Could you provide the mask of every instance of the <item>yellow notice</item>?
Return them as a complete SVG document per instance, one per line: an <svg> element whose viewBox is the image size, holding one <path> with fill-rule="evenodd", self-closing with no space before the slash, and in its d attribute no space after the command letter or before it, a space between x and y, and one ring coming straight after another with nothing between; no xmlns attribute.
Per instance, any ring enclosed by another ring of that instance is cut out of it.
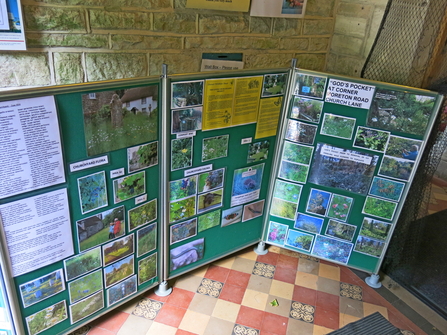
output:
<svg viewBox="0 0 447 335"><path fill-rule="evenodd" d="M273 97L271 98L261 99L260 104L259 113L256 130L255 139L272 136L276 135L281 106L283 97Z"/></svg>
<svg viewBox="0 0 447 335"><path fill-rule="evenodd" d="M211 9L218 10L235 11L248 12L250 4L250 0L187 0L186 8L190 8Z"/></svg>
<svg viewBox="0 0 447 335"><path fill-rule="evenodd" d="M204 105L202 119L202 130L210 130L228 127L232 125L234 85L235 80L231 78L222 79L208 80L205 82L204 99Z"/></svg>
<svg viewBox="0 0 447 335"><path fill-rule="evenodd" d="M240 78L236 79L235 88L235 95L234 108L232 122L232 126L251 123L255 123L257 119L259 102L259 98L261 93L263 76L257 77L248 77Z"/></svg>

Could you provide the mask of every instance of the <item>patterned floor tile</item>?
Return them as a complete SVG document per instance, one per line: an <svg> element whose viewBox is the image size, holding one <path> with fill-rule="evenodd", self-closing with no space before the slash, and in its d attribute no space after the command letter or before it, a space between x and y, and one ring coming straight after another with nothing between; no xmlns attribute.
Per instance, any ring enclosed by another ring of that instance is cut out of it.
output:
<svg viewBox="0 0 447 335"><path fill-rule="evenodd" d="M90 331L92 327L90 325L86 325L68 334L69 335L85 335Z"/></svg>
<svg viewBox="0 0 447 335"><path fill-rule="evenodd" d="M413 332L406 330L400 330L403 335L415 335Z"/></svg>
<svg viewBox="0 0 447 335"><path fill-rule="evenodd" d="M272 266L274 265L264 263L256 262L253 269L252 274L268 278L270 278L270 279L274 277L275 270L275 266Z"/></svg>
<svg viewBox="0 0 447 335"><path fill-rule="evenodd" d="M310 260L315 262L319 262L319 259L315 257L305 254L303 254L299 253L298 256L299 254L299 258L304 259Z"/></svg>
<svg viewBox="0 0 447 335"><path fill-rule="evenodd" d="M292 301L292 303L289 316L294 319L303 321L309 323L313 323L314 321L315 311L315 307L310 305L304 304L300 302L294 301Z"/></svg>
<svg viewBox="0 0 447 335"><path fill-rule="evenodd" d="M340 285L340 296L350 298L354 300L357 300L362 301L362 288L359 286L341 282Z"/></svg>
<svg viewBox="0 0 447 335"><path fill-rule="evenodd" d="M218 298L221 292L224 285L223 283L209 279L206 278L202 279L201 283L196 292L203 295L207 295L211 297Z"/></svg>
<svg viewBox="0 0 447 335"><path fill-rule="evenodd" d="M248 327L242 325L236 324L231 335L259 335L260 333L260 331L256 329Z"/></svg>
<svg viewBox="0 0 447 335"><path fill-rule="evenodd" d="M148 299L143 299L139 301L137 305L133 311L132 314L140 317L143 317L150 320L154 320L157 315L161 309L164 303L150 299L146 298Z"/></svg>

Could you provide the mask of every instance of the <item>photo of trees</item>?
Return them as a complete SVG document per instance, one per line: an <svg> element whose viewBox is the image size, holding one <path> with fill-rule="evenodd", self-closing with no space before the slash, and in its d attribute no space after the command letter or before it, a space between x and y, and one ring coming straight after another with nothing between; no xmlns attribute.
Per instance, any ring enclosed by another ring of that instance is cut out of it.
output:
<svg viewBox="0 0 447 335"><path fill-rule="evenodd" d="M385 243L381 241L375 240L368 237L361 236L359 235L357 239L356 244L354 249L355 251L370 255L376 257L380 257L382 253Z"/></svg>
<svg viewBox="0 0 447 335"><path fill-rule="evenodd" d="M171 106L172 109L181 108L199 105L203 104L203 87L204 83L202 79L199 81L179 82L171 84L172 93Z"/></svg>
<svg viewBox="0 0 447 335"><path fill-rule="evenodd" d="M322 110L325 102L319 100L309 99L297 96L295 96L293 102L290 118L306 121L314 123L319 123Z"/></svg>
<svg viewBox="0 0 447 335"><path fill-rule="evenodd" d="M374 219L365 217L362 223L362 227L359 234L363 236L378 240L385 241L387 238L391 229L392 225L388 223Z"/></svg>
<svg viewBox="0 0 447 335"><path fill-rule="evenodd" d="M384 156L379 170L379 175L396 179L404 181L408 181L412 173L414 165L414 161L388 156Z"/></svg>
<svg viewBox="0 0 447 335"><path fill-rule="evenodd" d="M317 235L311 254L319 257L342 263L346 264L348 261L354 244L319 235Z"/></svg>
<svg viewBox="0 0 447 335"><path fill-rule="evenodd" d="M353 146L368 149L374 151L382 152L384 151L390 137L390 133L386 131L382 131L370 128L358 126Z"/></svg>
<svg viewBox="0 0 447 335"><path fill-rule="evenodd" d="M85 252L63 261L64 263L66 277L66 281L69 281L89 272L102 266L101 253L101 248L99 247Z"/></svg>
<svg viewBox="0 0 447 335"><path fill-rule="evenodd" d="M290 229L288 231L287 239L286 237L285 245L301 250L308 252L310 251L314 237L315 236L311 235Z"/></svg>
<svg viewBox="0 0 447 335"><path fill-rule="evenodd" d="M345 223L334 220L329 220L327 228L325 234L337 238L351 242L353 237L356 230L356 226L347 224Z"/></svg>
<svg viewBox="0 0 447 335"><path fill-rule="evenodd" d="M317 129L317 126L308 124L293 120L288 120L288 126L286 131L285 138L294 142L312 145L314 141Z"/></svg>
<svg viewBox="0 0 447 335"><path fill-rule="evenodd" d="M378 217L389 220L392 220L397 206L397 203L377 198L368 196L366 199L363 209L363 213L366 214Z"/></svg>

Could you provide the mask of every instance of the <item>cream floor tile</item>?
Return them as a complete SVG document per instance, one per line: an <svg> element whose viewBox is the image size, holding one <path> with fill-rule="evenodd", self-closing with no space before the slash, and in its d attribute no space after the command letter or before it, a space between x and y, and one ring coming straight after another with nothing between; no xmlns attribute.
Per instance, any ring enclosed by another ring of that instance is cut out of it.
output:
<svg viewBox="0 0 447 335"><path fill-rule="evenodd" d="M318 276L317 283L317 290L320 291L338 296L340 293L340 282L335 280L323 277Z"/></svg>
<svg viewBox="0 0 447 335"><path fill-rule="evenodd" d="M276 280L272 280L272 282L271 287L269 293L270 295L279 297L290 300L292 299L294 289L294 285L292 284Z"/></svg>
<svg viewBox="0 0 447 335"><path fill-rule="evenodd" d="M340 313L339 320L339 326L340 328L350 323L358 320L362 318L357 317L347 314Z"/></svg>
<svg viewBox="0 0 447 335"><path fill-rule="evenodd" d="M146 334L147 335L161 335L159 334L168 335L175 335L176 331L177 333L177 328L162 324L157 322L153 322L150 328Z"/></svg>
<svg viewBox="0 0 447 335"><path fill-rule="evenodd" d="M251 276L248 283L247 288L252 290L257 291L268 294L270 290L272 282L272 279L267 278L260 276L255 275L251 275Z"/></svg>
<svg viewBox="0 0 447 335"><path fill-rule="evenodd" d="M256 260L258 255L252 250L248 251L237 256L245 259L253 260Z"/></svg>
<svg viewBox="0 0 447 335"><path fill-rule="evenodd" d="M434 193L434 198L438 200L440 200L447 201L447 195L445 194Z"/></svg>
<svg viewBox="0 0 447 335"><path fill-rule="evenodd" d="M217 318L211 317L210 319L203 335L231 335L234 328L234 323L229 321L224 320Z"/></svg>
<svg viewBox="0 0 447 335"><path fill-rule="evenodd" d="M364 316L363 302L361 301L355 300L345 297L340 297L339 300L340 300L339 305L339 312L342 314L353 316L359 318L365 317Z"/></svg>
<svg viewBox="0 0 447 335"><path fill-rule="evenodd" d="M199 286L203 278L201 277L194 276L190 275L188 275L184 277L180 277L175 283L174 286L178 288L190 291L195 292Z"/></svg>
<svg viewBox="0 0 447 335"><path fill-rule="evenodd" d="M235 260L235 257L230 257L232 258L225 258L221 260L214 262L213 265L214 265L226 268L231 269Z"/></svg>
<svg viewBox="0 0 447 335"><path fill-rule="evenodd" d="M118 335L141 334L146 334L154 321L132 315L130 315L121 327L117 334Z"/></svg>
<svg viewBox="0 0 447 335"><path fill-rule="evenodd" d="M333 329L330 329L325 327L314 325L313 331L313 335L325 335L333 331Z"/></svg>
<svg viewBox="0 0 447 335"><path fill-rule="evenodd" d="M298 265L298 271L308 273L315 275L318 275L319 269L318 271L320 263L311 260L300 258Z"/></svg>
<svg viewBox="0 0 447 335"><path fill-rule="evenodd" d="M211 315L215 307L218 300L218 299L205 295L200 294L196 294L191 301L189 305L188 309L193 311L207 315Z"/></svg>
<svg viewBox="0 0 447 335"><path fill-rule="evenodd" d="M340 268L337 266L333 266L325 264L321 264L321 262L319 266L319 271L318 275L322 277L323 277L337 281L340 281Z"/></svg>
<svg viewBox="0 0 447 335"><path fill-rule="evenodd" d="M427 318L428 323L429 322L440 331L444 334L447 334L447 320L446 320L437 314L438 313L433 312L433 315Z"/></svg>
<svg viewBox="0 0 447 335"><path fill-rule="evenodd" d="M187 310L179 326L179 329L185 330L196 334L203 335L210 319L210 316L195 312L191 310ZM161 332L161 333L156 335L166 335Z"/></svg>
<svg viewBox="0 0 447 335"><path fill-rule="evenodd" d="M289 319L288 321L288 325L286 335L311 335L315 334L314 331L314 327L315 327L312 323L308 323L301 321L293 319Z"/></svg>
<svg viewBox="0 0 447 335"><path fill-rule="evenodd" d="M240 305L227 301L219 299L218 300L211 315L213 317L228 321L234 323L236 320L240 309Z"/></svg>
<svg viewBox="0 0 447 335"><path fill-rule="evenodd" d="M276 246L269 246L268 251L271 252L275 253L279 253L281 252L281 248Z"/></svg>
<svg viewBox="0 0 447 335"><path fill-rule="evenodd" d="M233 264L232 269L238 271L251 274L252 273L255 262L254 260L248 259L241 257L236 257L236 258Z"/></svg>
<svg viewBox="0 0 447 335"><path fill-rule="evenodd" d="M291 306L292 301L290 299L286 299L271 295L269 295L267 301L264 311L266 312L286 317L289 317ZM278 302L278 306L272 306L271 302L275 300Z"/></svg>
<svg viewBox="0 0 447 335"><path fill-rule="evenodd" d="M317 284L318 276L316 275L304 272L297 271L295 282L295 285L297 285L312 289L317 290ZM300 259L300 263L301 261L303 259Z"/></svg>
<svg viewBox="0 0 447 335"><path fill-rule="evenodd" d="M200 277L204 277L205 274L208 269L208 266L205 266L201 267L197 269L190 273L191 275Z"/></svg>
<svg viewBox="0 0 447 335"><path fill-rule="evenodd" d="M245 292L243 299L241 304L245 306L249 307L263 311L267 302L268 298L268 294L255 291L248 289Z"/></svg>
<svg viewBox="0 0 447 335"><path fill-rule="evenodd" d="M378 312L388 320L388 311L386 307L384 307L368 303L364 302L363 304L363 308L364 316L367 316L376 312Z"/></svg>

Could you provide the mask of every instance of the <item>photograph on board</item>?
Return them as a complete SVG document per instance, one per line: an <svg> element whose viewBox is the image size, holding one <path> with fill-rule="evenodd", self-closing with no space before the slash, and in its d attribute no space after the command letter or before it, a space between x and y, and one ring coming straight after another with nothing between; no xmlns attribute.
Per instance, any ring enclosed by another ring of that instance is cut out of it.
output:
<svg viewBox="0 0 447 335"><path fill-rule="evenodd" d="M66 281L70 281L102 266L101 249L99 246L98 248L92 249L75 256L68 259L64 260L65 275Z"/></svg>
<svg viewBox="0 0 447 335"><path fill-rule="evenodd" d="M260 190L262 183L263 174L264 168L264 163L260 164L244 168L234 170L234 171L231 202L231 206L233 206L250 202L259 199Z"/></svg>
<svg viewBox="0 0 447 335"><path fill-rule="evenodd" d="M289 229L288 232L284 245L301 251L310 252L311 247L314 239L314 235L309 234L301 232L291 229Z"/></svg>
<svg viewBox="0 0 447 335"><path fill-rule="evenodd" d="M207 211L221 207L223 204L223 188L219 189L218 189L205 193L199 194L197 198L197 213L200 214Z"/></svg>
<svg viewBox="0 0 447 335"><path fill-rule="evenodd" d="M187 177L177 180L172 181L168 184L170 185L169 192L170 201L173 201L189 197L197 193L197 176L196 175Z"/></svg>
<svg viewBox="0 0 447 335"><path fill-rule="evenodd" d="M272 96L283 95L285 92L285 87L287 83L287 75L288 74L285 73L281 74L268 74L264 75L263 85L262 92L262 97L268 97Z"/></svg>
<svg viewBox="0 0 447 335"><path fill-rule="evenodd" d="M357 227L346 223L334 220L329 220L326 230L325 235L327 235L343 240L351 242L355 233Z"/></svg>
<svg viewBox="0 0 447 335"><path fill-rule="evenodd" d="M237 206L222 211L222 216L221 227L223 227L236 223L241 222L243 207L241 206Z"/></svg>
<svg viewBox="0 0 447 335"><path fill-rule="evenodd" d="M414 161L390 156L384 156L381 163L378 173L378 175L395 179L402 181L408 181L412 175L414 166Z"/></svg>
<svg viewBox="0 0 447 335"><path fill-rule="evenodd" d="M107 290L107 297L108 307L116 303L137 292L137 282L136 275L135 275L119 283Z"/></svg>
<svg viewBox="0 0 447 335"><path fill-rule="evenodd" d="M215 170L203 173L199 175L198 182L198 193L201 193L211 191L218 188L222 188L224 180L225 168Z"/></svg>
<svg viewBox="0 0 447 335"><path fill-rule="evenodd" d="M357 129L357 132L355 136L353 146L374 151L380 152L384 152L390 137L390 132L359 126Z"/></svg>
<svg viewBox="0 0 447 335"><path fill-rule="evenodd" d="M157 253L155 253L151 255L142 259L138 262L138 285L140 285L152 279L154 279L157 275Z"/></svg>
<svg viewBox="0 0 447 335"><path fill-rule="evenodd" d="M322 126L320 132L320 134L333 137L344 139L351 140L353 133L355 127L356 119L333 114L326 113L324 114Z"/></svg>
<svg viewBox="0 0 447 335"><path fill-rule="evenodd" d="M310 213L324 216L325 215L328 208L329 202L330 199L332 194L329 192L324 191L316 189L311 189L310 192L306 208L306 212Z"/></svg>
<svg viewBox="0 0 447 335"><path fill-rule="evenodd" d="M182 267L196 262L202 259L204 254L204 238L201 238L182 245L170 250L170 270L173 271L178 269Z"/></svg>
<svg viewBox="0 0 447 335"><path fill-rule="evenodd" d="M359 235L372 238L378 240L385 241L389 235L392 225L388 223L371 218L365 217L362 223L362 227L359 233Z"/></svg>
<svg viewBox="0 0 447 335"><path fill-rule="evenodd" d="M62 269L57 270L52 272L38 278L32 280L20 285L19 289L22 300L23 306L26 308L34 304L44 300L61 292L65 290L64 279Z"/></svg>
<svg viewBox="0 0 447 335"><path fill-rule="evenodd" d="M172 127L171 132L174 134L185 132L193 132L199 130L201 130L202 126L202 107L194 107L196 108L191 108L176 110L172 110Z"/></svg>
<svg viewBox="0 0 447 335"><path fill-rule="evenodd" d="M384 198L390 200L398 202L400 199L405 186L405 183L395 181L384 178L378 177L374 177L369 193L369 194L380 198Z"/></svg>
<svg viewBox="0 0 447 335"><path fill-rule="evenodd" d="M379 258L381 255L386 244L382 241L377 240L367 237L358 235L354 250L355 251L375 257Z"/></svg>
<svg viewBox="0 0 447 335"><path fill-rule="evenodd" d="M131 231L137 228L157 219L157 200L156 198L152 200L134 208L133 208L128 211L129 231Z"/></svg>
<svg viewBox="0 0 447 335"><path fill-rule="evenodd" d="M346 264L348 263L352 250L354 244L351 243L335 239L320 235L317 235L311 254L318 257Z"/></svg>
<svg viewBox="0 0 447 335"><path fill-rule="evenodd" d="M147 86L125 89L88 93L82 95L82 105L84 120L84 130L88 156L92 156L156 140L158 136L158 85ZM131 137L127 134L133 134Z"/></svg>
<svg viewBox="0 0 447 335"><path fill-rule="evenodd" d="M203 89L204 83L203 79L198 81L191 81L179 82L171 83L171 90L172 94L171 103L171 109L183 108L201 105L203 104Z"/></svg>
<svg viewBox="0 0 447 335"><path fill-rule="evenodd" d="M324 94L327 81L327 77L311 75L309 75L302 73L298 73L296 79L296 84L294 92L294 95L297 95L314 98L323 99Z"/></svg>
<svg viewBox="0 0 447 335"><path fill-rule="evenodd" d="M176 201L169 203L169 221L170 223L181 220L189 218L196 214L196 196L191 196L191 197Z"/></svg>
<svg viewBox="0 0 447 335"><path fill-rule="evenodd" d="M87 275L68 283L68 287L70 300L70 305L85 298L86 297L91 295L103 289L103 278L102 271L100 268L99 270L92 272Z"/></svg>
<svg viewBox="0 0 447 335"><path fill-rule="evenodd" d="M306 121L314 123L319 123L321 114L324 106L324 102L319 100L311 99L306 98L298 96L294 96L294 98L290 115L290 118Z"/></svg>
<svg viewBox="0 0 447 335"><path fill-rule="evenodd" d="M151 251L155 250L157 241L157 223L153 223L138 230L137 233L137 258Z"/></svg>
<svg viewBox="0 0 447 335"><path fill-rule="evenodd" d="M221 209L219 209L214 211L203 214L198 217L198 232L202 232L203 231L220 225L221 223Z"/></svg>
<svg viewBox="0 0 447 335"><path fill-rule="evenodd" d="M365 214L381 218L386 219L391 221L393 218L398 204L397 203L373 197L367 196L363 208L362 213Z"/></svg>
<svg viewBox="0 0 447 335"><path fill-rule="evenodd" d="M197 218L192 219L175 224L174 224L170 226L170 243L171 245L197 235Z"/></svg>
<svg viewBox="0 0 447 335"><path fill-rule="evenodd" d="M263 215L263 212L265 200L262 200L255 202L245 205L243 211L242 222L243 222L259 217Z"/></svg>
<svg viewBox="0 0 447 335"><path fill-rule="evenodd" d="M77 179L79 197L81 206L81 210L82 214L88 213L100 208L108 206L107 192L105 172L103 171L97 173L91 174Z"/></svg>
<svg viewBox="0 0 447 335"><path fill-rule="evenodd" d="M295 120L288 120L288 124L285 136L286 139L299 143L313 145L317 130L317 126L303 123Z"/></svg>
<svg viewBox="0 0 447 335"><path fill-rule="evenodd" d="M135 246L134 245L134 234L130 234L123 237L107 244L103 245L102 249L103 255L103 262L104 266L110 264L130 255L134 253Z"/></svg>
<svg viewBox="0 0 447 335"><path fill-rule="evenodd" d="M202 162L203 162L220 158L227 157L228 153L229 135L222 135L203 139L202 146Z"/></svg>
<svg viewBox="0 0 447 335"><path fill-rule="evenodd" d="M297 203L299 201L302 189L302 185L293 183L291 183L281 180L277 179L275 182L274 192L273 193L273 197L281 199L287 201Z"/></svg>
<svg viewBox="0 0 447 335"><path fill-rule="evenodd" d="M308 232L320 234L324 221L324 219L301 213L298 212L295 219L294 228L306 231Z"/></svg>
<svg viewBox="0 0 447 335"><path fill-rule="evenodd" d="M273 197L275 198L272 198L270 210L270 215L281 217L287 219L294 220L298 206L299 205L295 202L284 201L284 200L277 198Z"/></svg>
<svg viewBox="0 0 447 335"><path fill-rule="evenodd" d="M70 315L71 325L101 310L104 306L104 293L101 289L101 291L72 305L69 306L70 311Z"/></svg>
<svg viewBox="0 0 447 335"><path fill-rule="evenodd" d="M104 279L105 287L107 288L120 281L134 274L134 260L135 256L133 254L104 268Z"/></svg>
<svg viewBox="0 0 447 335"><path fill-rule="evenodd" d="M268 140L264 140L266 141L262 141L249 144L248 151L247 163L253 163L257 162L262 161L268 158L270 143Z"/></svg>
<svg viewBox="0 0 447 335"><path fill-rule="evenodd" d="M124 177L113 180L114 200L115 204L137 196L146 193L146 184L145 171L141 171Z"/></svg>
<svg viewBox="0 0 447 335"><path fill-rule="evenodd" d="M278 176L283 179L295 182L301 183L305 183L307 179L309 171L309 167L308 165L298 164L286 161L281 161L280 170L279 169L279 174Z"/></svg>
<svg viewBox="0 0 447 335"><path fill-rule="evenodd" d="M284 245L286 236L287 236L288 226L284 224L282 224L272 221L270 221L268 230L267 241L269 243L282 246Z"/></svg>
<svg viewBox="0 0 447 335"><path fill-rule="evenodd" d="M193 148L193 138L189 137L188 138L174 139L171 142L171 170L173 171L181 169L192 166L193 152L192 154Z"/></svg>
<svg viewBox="0 0 447 335"><path fill-rule="evenodd" d="M127 149L128 168L128 172L130 173L144 169L158 164L158 141L146 144L132 147Z"/></svg>
<svg viewBox="0 0 447 335"><path fill-rule="evenodd" d="M354 201L353 198L337 194L333 194L327 211L326 216L337 220L346 222Z"/></svg>
<svg viewBox="0 0 447 335"><path fill-rule="evenodd" d="M420 151L421 146L423 142L421 141L403 137L395 136L391 136L385 151L385 155L415 161Z"/></svg>
<svg viewBox="0 0 447 335"><path fill-rule="evenodd" d="M312 147L298 144L287 141L285 141L284 144L282 156L282 160L284 160L295 163L309 165L311 160L314 147Z"/></svg>
<svg viewBox="0 0 447 335"><path fill-rule="evenodd" d="M65 320L69 317L68 316L66 305L66 301L64 300L57 303L47 307L40 311L25 318L26 324L28 330L28 334L35 335L44 331Z"/></svg>

